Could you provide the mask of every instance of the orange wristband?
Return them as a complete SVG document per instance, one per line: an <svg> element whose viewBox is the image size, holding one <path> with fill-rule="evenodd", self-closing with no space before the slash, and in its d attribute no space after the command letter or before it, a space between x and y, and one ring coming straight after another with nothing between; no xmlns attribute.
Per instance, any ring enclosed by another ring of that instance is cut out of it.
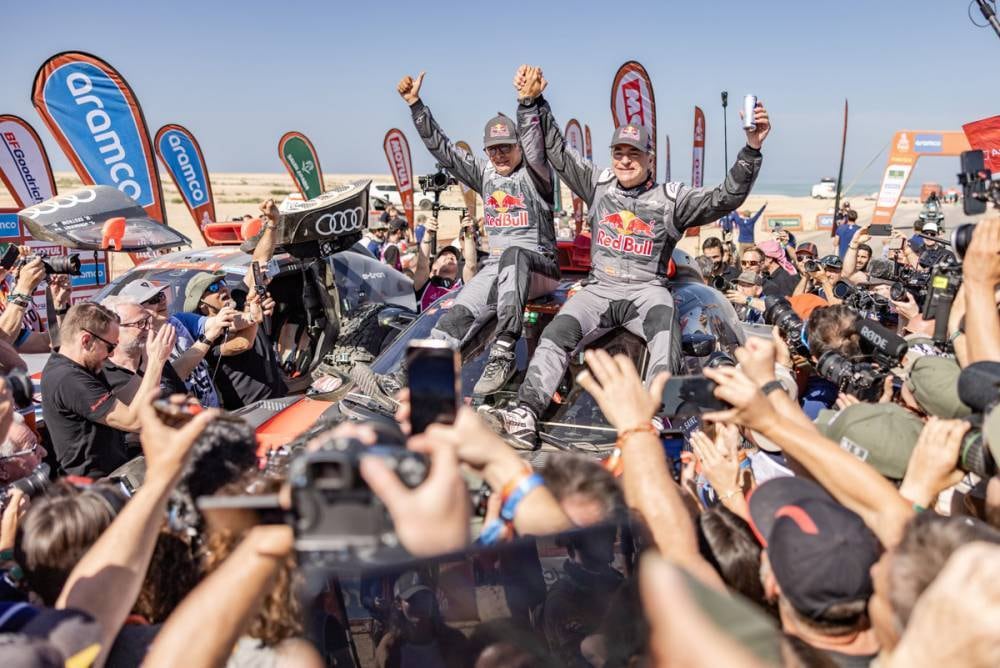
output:
<svg viewBox="0 0 1000 668"><path fill-rule="evenodd" d="M639 433L647 433L659 438L659 432L650 422L636 427L631 428L620 432L616 440L616 447L620 449L630 437Z"/></svg>

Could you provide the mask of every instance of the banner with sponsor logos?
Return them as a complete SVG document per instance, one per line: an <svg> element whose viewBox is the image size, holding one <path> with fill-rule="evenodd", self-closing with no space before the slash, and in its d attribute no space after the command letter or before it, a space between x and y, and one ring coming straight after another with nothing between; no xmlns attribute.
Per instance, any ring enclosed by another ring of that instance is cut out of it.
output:
<svg viewBox="0 0 1000 668"><path fill-rule="evenodd" d="M692 187L701 188L704 184L704 167L705 145L705 136L706 130L704 113L700 107L695 106L694 111L693 147L692 162Z"/></svg>
<svg viewBox="0 0 1000 668"><path fill-rule="evenodd" d="M995 174L1000 172L1000 115L968 123L962 126L965 134L972 149L983 150L985 167Z"/></svg>
<svg viewBox="0 0 1000 668"><path fill-rule="evenodd" d="M566 140L570 148L580 155L585 157L586 153L584 133L581 125L575 118L571 118L568 122L565 129L565 134ZM583 216L583 211L584 203L582 199L574 194L572 198L573 215L575 219L581 220Z"/></svg>
<svg viewBox="0 0 1000 668"><path fill-rule="evenodd" d="M407 139L401 130L394 128L388 131L384 137L383 145L385 154L402 202L405 214L411 230L414 228L414 189L411 154Z"/></svg>
<svg viewBox="0 0 1000 668"><path fill-rule="evenodd" d="M57 194L54 178L46 151L38 135L28 122L14 115L0 115L0 177L17 204L22 208L45 200Z"/></svg>
<svg viewBox="0 0 1000 668"><path fill-rule="evenodd" d="M585 156L589 161L593 162L593 148L592 144L591 131L589 125L584 124L585 148Z"/></svg>
<svg viewBox="0 0 1000 668"><path fill-rule="evenodd" d="M891 224L892 218L915 166L921 156L958 156L962 152L970 149L969 141L963 132L902 130L896 132L891 143L891 151L885 168L872 218L872 224Z"/></svg>
<svg viewBox="0 0 1000 668"><path fill-rule="evenodd" d="M292 131L284 134L279 140L278 149L279 156L303 197L308 200L316 197L324 192L324 181L318 155L311 141L302 132Z"/></svg>
<svg viewBox="0 0 1000 668"><path fill-rule="evenodd" d="M657 145L655 99L651 79L643 66L635 61L628 61L619 68L613 80L611 95L611 110L615 128L628 124L641 125L647 129L650 139L652 150L655 156ZM656 180L656 160L652 165L652 177Z"/></svg>
<svg viewBox="0 0 1000 668"><path fill-rule="evenodd" d="M465 207L469 216L474 220L477 218L477 192L465 185L462 181L458 181L462 193ZM459 141L454 145L472 156L472 151L468 143L464 141Z"/></svg>
<svg viewBox="0 0 1000 668"><path fill-rule="evenodd" d="M107 185L117 188L138 203L152 219L167 224L166 213L150 135L140 106L133 90L117 70L99 58L82 52L64 52L51 57L38 70L33 84L32 102L85 185Z"/></svg>
<svg viewBox="0 0 1000 668"><path fill-rule="evenodd" d="M203 154L197 141L190 131L178 124L169 124L162 127L157 131L154 142L155 151L168 172L199 229L202 230L205 225L216 221L215 205L207 166Z"/></svg>

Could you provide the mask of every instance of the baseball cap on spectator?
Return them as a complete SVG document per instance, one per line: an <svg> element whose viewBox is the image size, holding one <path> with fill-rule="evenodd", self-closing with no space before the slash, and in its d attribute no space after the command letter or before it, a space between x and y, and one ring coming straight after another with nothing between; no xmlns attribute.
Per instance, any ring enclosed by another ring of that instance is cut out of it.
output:
<svg viewBox="0 0 1000 668"><path fill-rule="evenodd" d="M207 288L214 283L226 275L222 272L199 272L189 280L185 289L183 307L183 312L195 312Z"/></svg>
<svg viewBox="0 0 1000 668"><path fill-rule="evenodd" d="M459 248L454 245L448 245L438 250L438 255L439 257L444 254L452 254L455 258L457 262L461 263L463 259L463 256Z"/></svg>
<svg viewBox="0 0 1000 668"><path fill-rule="evenodd" d="M402 574L397 579L394 585L394 596L399 599L403 600L407 600L420 591L425 591L433 593L432 589L426 585L425 580L417 571L407 571Z"/></svg>
<svg viewBox="0 0 1000 668"><path fill-rule="evenodd" d="M921 231L922 234L938 234L940 231L938 224L934 222L926 222L923 227Z"/></svg>
<svg viewBox="0 0 1000 668"><path fill-rule="evenodd" d="M826 268L832 268L837 270L841 270L843 266L843 262L839 256L832 254L823 257L820 261L821 265Z"/></svg>
<svg viewBox="0 0 1000 668"><path fill-rule="evenodd" d="M886 478L900 480L904 477L910 457L924 425L922 420L902 407L891 403L883 404L861 403L852 405L840 411L821 410L816 420L816 425L822 434L859 459L868 463Z"/></svg>
<svg viewBox="0 0 1000 668"><path fill-rule="evenodd" d="M651 148L650 140L648 130L644 127L640 125L631 123L619 127L614 131L610 145L610 149L618 145L626 145L634 147L644 152L650 152Z"/></svg>
<svg viewBox="0 0 1000 668"><path fill-rule="evenodd" d="M804 255L808 255L813 258L818 257L818 248L816 244L811 242L804 242L794 250L797 258Z"/></svg>
<svg viewBox="0 0 1000 668"><path fill-rule="evenodd" d="M962 369L953 358L930 356L921 356L914 361L909 371L906 385L921 408L930 415L950 419L965 417L972 413L969 407L962 402L958 392L958 380Z"/></svg>
<svg viewBox="0 0 1000 668"><path fill-rule="evenodd" d="M748 270L741 273L736 280L736 283L745 284L743 285L759 286L763 283L760 274L757 272Z"/></svg>
<svg viewBox="0 0 1000 668"><path fill-rule="evenodd" d="M121 296L127 297L141 303L146 301L155 296L166 288L166 284L157 284L147 280L139 280L128 283L118 294Z"/></svg>
<svg viewBox="0 0 1000 668"><path fill-rule="evenodd" d="M372 216L369 221L368 229L372 231L383 230L388 229L388 225L387 222L382 221L380 216Z"/></svg>
<svg viewBox="0 0 1000 668"><path fill-rule="evenodd" d="M795 477L779 477L764 483L753 490L748 499L751 528L766 550L773 574L781 589L782 595L799 614L811 619L820 618L832 605L867 600L873 593L870 568L879 558L881 551L878 541L858 515L839 504L819 485L809 480Z"/></svg>
<svg viewBox="0 0 1000 668"><path fill-rule="evenodd" d="M515 124L511 119L502 114L498 114L488 122L484 130L484 147L488 148L493 146L515 144L518 142L518 138Z"/></svg>
<svg viewBox="0 0 1000 668"><path fill-rule="evenodd" d="M817 308L828 306L828 302L823 298L813 294L807 293L798 295L794 295L788 299L789 302L795 312L803 321L807 320L813 311Z"/></svg>
<svg viewBox="0 0 1000 668"><path fill-rule="evenodd" d="M388 229L393 232L398 231L402 231L407 229L408 225L407 221L399 218L396 218L389 222Z"/></svg>

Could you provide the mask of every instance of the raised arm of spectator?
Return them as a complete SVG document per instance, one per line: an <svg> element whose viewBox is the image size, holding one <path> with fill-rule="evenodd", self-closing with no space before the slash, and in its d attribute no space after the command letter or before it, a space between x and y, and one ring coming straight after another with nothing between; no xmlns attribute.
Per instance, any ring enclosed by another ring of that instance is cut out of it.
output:
<svg viewBox="0 0 1000 668"><path fill-rule="evenodd" d="M173 368L182 379L186 380L211 349L211 345L196 340L193 345L172 361ZM218 339L223 333L225 329L233 325L237 312L234 308L224 307L216 315L207 318L204 325L204 335L210 342Z"/></svg>
<svg viewBox="0 0 1000 668"><path fill-rule="evenodd" d="M849 243L848 248L843 261L842 276L847 277L853 275L857 267L857 254L860 245L869 243L870 239L868 232L868 227L872 223L868 222L854 235Z"/></svg>
<svg viewBox="0 0 1000 668"><path fill-rule="evenodd" d="M486 165L486 161L456 147L443 132L435 120L429 108L425 106L419 96L425 73L421 72L415 80L409 76L403 77L397 86L397 91L410 107L413 122L419 135L427 148L442 166L468 187L481 194Z"/></svg>
<svg viewBox="0 0 1000 668"><path fill-rule="evenodd" d="M751 224L755 225L757 221L763 213L767 206L767 202L765 202L756 213L751 216L750 221Z"/></svg>
<svg viewBox="0 0 1000 668"><path fill-rule="evenodd" d="M526 65L521 65L516 72L513 83L518 96L519 108L517 117L519 141L523 154L523 159L540 194L548 201L552 201L554 185L551 170L546 157L545 140L536 105L531 104L534 99L541 95L547 83L544 79L540 68Z"/></svg>
<svg viewBox="0 0 1000 668"><path fill-rule="evenodd" d="M695 526L681 495L681 491L670 474L659 436L650 421L661 405L661 395L668 376L663 373L653 381L649 390L645 388L631 360L625 355L611 356L600 348L586 351L585 356L589 369L578 376L577 382L593 396L610 423L617 429L624 471L622 475L626 504L642 519L656 546L667 559L686 568L705 582L721 588L723 583L713 568L700 554Z"/></svg>
<svg viewBox="0 0 1000 668"><path fill-rule="evenodd" d="M91 548L84 555L71 572L56 604L56 608L74 608L91 614L102 626L101 654L93 665L102 665L120 629L133 606L143 583L162 523L168 498L181 472L194 441L207 423L218 414L214 411L204 411L179 430L169 428L158 419L150 401L154 394L148 393L136 399L142 422L141 440L146 462L146 475L144 483Z"/></svg>
<svg viewBox="0 0 1000 668"><path fill-rule="evenodd" d="M45 277L45 271L41 259L36 257L19 268L17 272L14 288L8 297L4 310L0 315L0 338L20 348L25 341L17 342L23 331L23 319L27 305L37 287ZM31 334L24 335L25 339Z"/></svg>
<svg viewBox="0 0 1000 668"><path fill-rule="evenodd" d="M478 251L479 251L476 241L476 229L477 223L474 219L470 218L470 223L467 227L463 221L462 238L462 251L464 263L462 279L466 283L472 280L478 271L479 265Z"/></svg>
<svg viewBox="0 0 1000 668"><path fill-rule="evenodd" d="M732 404L733 409L707 414L703 419L721 422L732 422L751 428L773 441L800 464L839 502L859 515L887 548L898 544L905 524L913 517L914 509L898 492L894 486L873 468L821 435L815 427L779 414L753 381L740 370L733 368L704 369L703 374L718 384L714 395Z"/></svg>
<svg viewBox="0 0 1000 668"><path fill-rule="evenodd" d="M158 394L164 365L168 360L176 339L176 331L171 327L161 327L156 334L148 338L146 345L146 368L133 401L127 405L117 399L112 399L116 403L101 421L109 426L123 431L138 432L142 426L141 413L144 402L142 398Z"/></svg>
<svg viewBox="0 0 1000 668"><path fill-rule="evenodd" d="M276 575L293 548L292 528L284 526L259 526L253 528L225 562L197 586L170 615L158 634L143 663L146 668L182 666L209 666L224 665L245 627L257 613L266 594L273 587ZM312 656L297 656L297 665L324 665L313 651ZM206 620L211 620L212 633L205 633ZM304 664L299 661L311 659L311 663Z"/></svg>
<svg viewBox="0 0 1000 668"><path fill-rule="evenodd" d="M976 227L963 261L963 270L966 308L965 321L965 334L969 364L981 361L1000 361L1000 324L995 297L995 290L1000 281L1000 217L981 221Z"/></svg>

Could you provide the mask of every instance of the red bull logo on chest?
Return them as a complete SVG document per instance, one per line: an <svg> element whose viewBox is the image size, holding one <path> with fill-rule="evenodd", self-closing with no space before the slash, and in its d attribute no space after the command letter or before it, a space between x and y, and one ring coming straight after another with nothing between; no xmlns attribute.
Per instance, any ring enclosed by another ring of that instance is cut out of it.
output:
<svg viewBox="0 0 1000 668"><path fill-rule="evenodd" d="M529 223L523 196L515 196L498 189L486 197L484 204L485 224L491 227L527 227Z"/></svg>
<svg viewBox="0 0 1000 668"><path fill-rule="evenodd" d="M653 253L653 239L654 235L653 224L638 217L631 211L621 211L605 215L599 222L596 243L601 246L618 252L650 257Z"/></svg>

